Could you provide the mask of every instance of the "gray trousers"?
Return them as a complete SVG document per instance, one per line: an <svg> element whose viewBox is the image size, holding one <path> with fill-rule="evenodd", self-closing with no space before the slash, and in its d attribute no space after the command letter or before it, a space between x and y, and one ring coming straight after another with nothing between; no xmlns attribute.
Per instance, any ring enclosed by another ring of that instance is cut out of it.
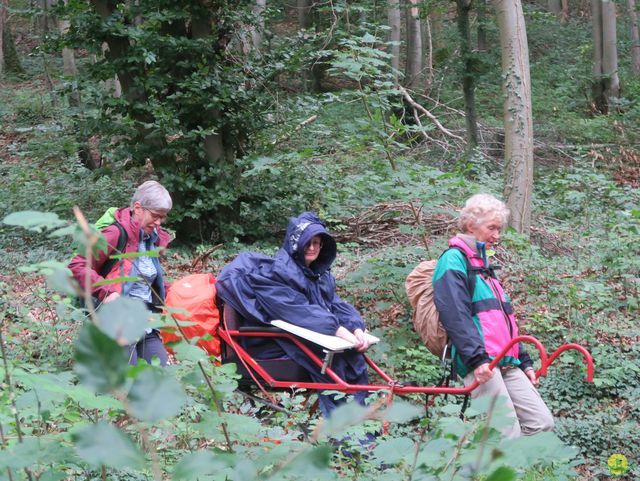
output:
<svg viewBox="0 0 640 481"><path fill-rule="evenodd" d="M506 407L511 411L514 422L512 426L508 426L502 429L503 434L508 438L514 438L523 435L532 435L542 431L552 431L554 427L553 417L549 409L532 383L520 368L512 368L502 371L498 368L493 369L494 376L487 382L478 386L471 394L472 399L482 396L502 396L506 398ZM464 378L465 387L475 380L472 372Z"/></svg>
<svg viewBox="0 0 640 481"><path fill-rule="evenodd" d="M144 359L148 364L152 364L153 357L157 357L159 360L162 367L166 366L168 362L168 355L163 343L157 330L153 330L149 333L146 333L142 339L126 347L128 353L130 365L137 365L139 358Z"/></svg>

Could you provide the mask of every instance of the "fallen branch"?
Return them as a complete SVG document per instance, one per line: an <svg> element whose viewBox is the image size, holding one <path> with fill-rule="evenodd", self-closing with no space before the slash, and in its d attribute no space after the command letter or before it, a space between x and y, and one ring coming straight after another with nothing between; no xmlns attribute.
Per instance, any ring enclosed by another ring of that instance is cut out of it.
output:
<svg viewBox="0 0 640 481"><path fill-rule="evenodd" d="M413 99L405 88L399 85L398 88L403 95L406 101L414 108L420 111L426 115L436 126L442 133L450 137L458 140L465 143L465 140L444 127L431 112L430 112L421 105L413 100Z"/></svg>
<svg viewBox="0 0 640 481"><path fill-rule="evenodd" d="M307 125L313 122L317 119L317 115L314 115L298 124L292 131L282 136L278 139L275 140L270 144L275 145L288 140L292 135L300 130Z"/></svg>

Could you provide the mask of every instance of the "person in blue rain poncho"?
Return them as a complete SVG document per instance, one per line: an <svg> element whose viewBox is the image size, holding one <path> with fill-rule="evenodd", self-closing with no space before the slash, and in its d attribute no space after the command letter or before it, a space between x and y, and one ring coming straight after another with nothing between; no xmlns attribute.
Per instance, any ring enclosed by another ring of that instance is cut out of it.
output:
<svg viewBox="0 0 640 481"><path fill-rule="evenodd" d="M362 354L369 346L364 334L365 324L356 309L336 295L336 282L329 269L337 256L337 244L318 216L311 212L304 212L298 216L290 219L283 245L273 258L261 254L244 252L222 270L217 281L217 292L221 299L235 309L245 320L247 325L270 325L271 320L279 319L324 334L338 336L354 343L356 348L333 356L332 368L341 377L351 384L368 384L366 361ZM330 382L298 347L284 339L254 340L245 341L245 346L256 359L290 358L307 370L314 382ZM340 401L330 395L319 393L319 404L323 414L326 418ZM366 396L366 392L360 392L354 396L361 404Z"/></svg>

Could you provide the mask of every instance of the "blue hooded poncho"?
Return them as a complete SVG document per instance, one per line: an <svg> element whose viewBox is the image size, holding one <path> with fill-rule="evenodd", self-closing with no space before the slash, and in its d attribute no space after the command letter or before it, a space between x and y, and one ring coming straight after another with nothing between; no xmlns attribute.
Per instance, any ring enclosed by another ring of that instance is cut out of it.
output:
<svg viewBox="0 0 640 481"><path fill-rule="evenodd" d="M351 332L358 328L365 330L364 322L354 307L341 299L336 293L335 279L330 272L330 268L337 255L336 243L318 216L311 212L304 212L297 217L290 219L283 245L273 258L257 253L242 253L221 271L216 286L218 295L246 320L246 325L270 325L271 320L279 319L323 334L334 335L341 325ZM270 359L288 356L307 370L315 382L330 382L308 358L302 351L288 340L245 341L245 346L257 359ZM366 363L362 354L354 350L335 355L332 365L333 370L349 383L360 384L368 383ZM317 259L307 267L304 261L304 248L313 237L321 236L323 244ZM333 401L321 395L321 408L327 415ZM321 354L321 349L316 346L311 347Z"/></svg>

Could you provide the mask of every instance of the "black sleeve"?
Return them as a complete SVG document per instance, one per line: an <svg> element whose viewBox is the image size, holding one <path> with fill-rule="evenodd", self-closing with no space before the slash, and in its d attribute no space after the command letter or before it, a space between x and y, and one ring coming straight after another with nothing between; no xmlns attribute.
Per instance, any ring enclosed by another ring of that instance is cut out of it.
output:
<svg viewBox="0 0 640 481"><path fill-rule="evenodd" d="M529 367L533 368L533 362L530 356L524 347L523 343L519 343L519 355L520 365L519 367L524 371L526 371Z"/></svg>

